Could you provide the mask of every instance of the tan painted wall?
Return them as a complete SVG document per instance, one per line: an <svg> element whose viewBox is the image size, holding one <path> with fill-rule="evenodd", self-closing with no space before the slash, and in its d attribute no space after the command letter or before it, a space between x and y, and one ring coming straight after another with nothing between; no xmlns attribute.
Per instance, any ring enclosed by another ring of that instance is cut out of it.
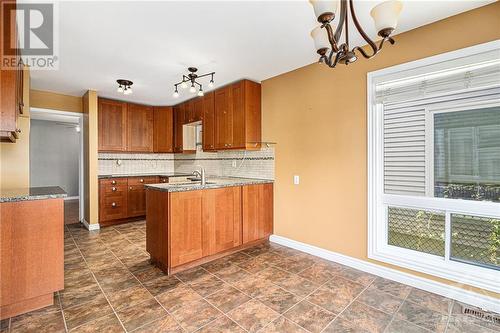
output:
<svg viewBox="0 0 500 333"><path fill-rule="evenodd" d="M493 4L462 14L395 36L396 42L394 46L387 45L381 53L371 60L361 59L348 67L341 65L332 70L316 63L267 80L262 83L263 123L263 140L276 142L275 234L367 261L367 126L366 103L366 76L367 72L493 40L500 38L500 3ZM301 185L293 186L293 175L300 175Z"/></svg>
<svg viewBox="0 0 500 333"><path fill-rule="evenodd" d="M36 90L31 90L30 93L31 103L31 107L46 109L57 110L70 112L74 112L83 113L82 97L66 95L53 92L44 91Z"/></svg>
<svg viewBox="0 0 500 333"><path fill-rule="evenodd" d="M30 115L29 111L30 105L30 98L29 94L30 84L30 77L29 68L27 67L23 71L24 78L23 95L24 103L23 114L19 117L18 122L21 131L20 138L14 143L0 143L0 190L18 188L29 187L30 182L29 175L29 146L30 124Z"/></svg>
<svg viewBox="0 0 500 333"><path fill-rule="evenodd" d="M98 148L97 144L98 134L98 114L97 91L88 91L82 98L83 105L84 149L84 204L85 208L84 215L85 220L90 224L98 223Z"/></svg>

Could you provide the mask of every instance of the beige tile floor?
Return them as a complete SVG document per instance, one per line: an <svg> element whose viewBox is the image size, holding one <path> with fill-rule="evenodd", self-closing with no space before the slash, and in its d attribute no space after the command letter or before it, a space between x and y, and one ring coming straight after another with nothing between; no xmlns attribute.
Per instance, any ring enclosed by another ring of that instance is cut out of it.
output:
<svg viewBox="0 0 500 333"><path fill-rule="evenodd" d="M169 276L149 264L145 244L145 221L103 228L100 232L88 232L77 224L67 225L65 235L65 289L55 295L55 305L27 314L1 321L0 332L196 332L398 332L500 332L500 324L462 314L459 302L381 278L281 246L270 243L248 249L188 271Z"/></svg>

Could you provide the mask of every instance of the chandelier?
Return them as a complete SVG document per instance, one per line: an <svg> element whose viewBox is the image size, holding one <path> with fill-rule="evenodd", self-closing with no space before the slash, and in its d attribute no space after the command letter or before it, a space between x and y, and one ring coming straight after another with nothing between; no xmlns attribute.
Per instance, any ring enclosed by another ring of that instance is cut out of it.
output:
<svg viewBox="0 0 500 333"><path fill-rule="evenodd" d="M202 84L199 83L195 80L208 76L212 76L208 84L210 88L214 86L214 76L215 72L213 72L201 75L196 75L197 68L193 67L189 67L188 70L190 72L187 76L185 75L182 76L182 81L178 82L179 83L174 84L174 90L173 97L178 99L179 95L178 86L184 89L188 88L188 84L190 83L189 91L193 94L197 92L198 97L204 95Z"/></svg>
<svg viewBox="0 0 500 333"><path fill-rule="evenodd" d="M317 52L320 56L319 62L324 63L333 69L339 63L347 65L356 61L358 57L356 52L362 55L364 58L369 59L376 55L382 48L386 41L392 44L396 43L390 36L396 27L399 16L402 9L402 2L393 0L382 2L376 6L371 10L370 14L374 20L375 26L381 39L378 45L364 32L357 18L353 4L353 0L331 0L327 1L319 0L309 0L314 9L315 14L320 25L313 29L311 33ZM371 48L368 52L359 46L356 46L351 49L349 43L349 14L358 32ZM334 20L339 4L340 10L338 25L334 32L330 23ZM340 40L342 35L343 29L345 29L344 41L342 44Z"/></svg>

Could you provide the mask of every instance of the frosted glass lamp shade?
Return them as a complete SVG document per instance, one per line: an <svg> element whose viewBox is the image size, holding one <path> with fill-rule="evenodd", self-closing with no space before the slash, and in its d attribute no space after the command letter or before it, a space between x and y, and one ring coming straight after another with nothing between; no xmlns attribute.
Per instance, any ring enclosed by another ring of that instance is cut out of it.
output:
<svg viewBox="0 0 500 333"><path fill-rule="evenodd" d="M379 33L384 30L391 30L391 32L396 28L399 16L402 9L402 5L401 1L393 0L389 0L391 1L386 1L379 4L372 9L370 13L374 21L376 29Z"/></svg>
<svg viewBox="0 0 500 333"><path fill-rule="evenodd" d="M328 35L326 31L327 30L320 27L322 26L318 26L311 31L311 37L313 38L314 42L315 48L317 51L322 50L327 50L331 47L329 42Z"/></svg>
<svg viewBox="0 0 500 333"><path fill-rule="evenodd" d="M324 23L325 21L329 21L333 20L335 14L338 8L339 4L339 0L309 0L309 1L313 7L316 18L317 17L318 21Z"/></svg>

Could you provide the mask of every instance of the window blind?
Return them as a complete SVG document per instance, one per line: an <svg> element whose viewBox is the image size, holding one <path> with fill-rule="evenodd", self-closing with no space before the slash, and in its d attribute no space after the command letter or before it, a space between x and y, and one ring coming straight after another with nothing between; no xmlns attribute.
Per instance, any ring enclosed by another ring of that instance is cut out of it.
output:
<svg viewBox="0 0 500 333"><path fill-rule="evenodd" d="M429 73L412 76L402 79L398 79L381 83L376 85L376 102L384 104L402 102L407 102L412 100L435 96L440 94L462 90L468 90L500 86L500 60L496 59L477 64L473 64Z"/></svg>

